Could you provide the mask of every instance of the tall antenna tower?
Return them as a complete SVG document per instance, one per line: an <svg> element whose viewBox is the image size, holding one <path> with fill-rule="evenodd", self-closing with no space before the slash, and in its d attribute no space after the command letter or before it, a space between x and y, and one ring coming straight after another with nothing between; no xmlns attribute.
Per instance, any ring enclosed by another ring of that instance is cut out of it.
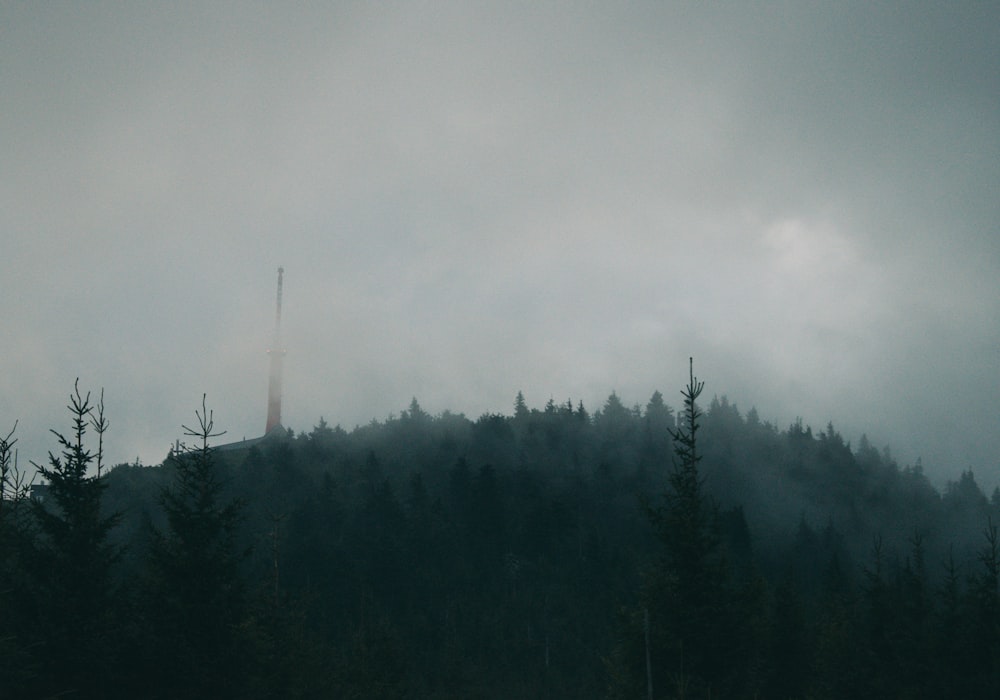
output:
<svg viewBox="0 0 1000 700"><path fill-rule="evenodd" d="M268 410L265 434L270 433L273 428L281 426L282 364L286 350L282 348L280 330L283 278L283 268L279 266L278 271L275 324L273 340L271 348L267 351L270 357L269 385L268 390Z"/></svg>

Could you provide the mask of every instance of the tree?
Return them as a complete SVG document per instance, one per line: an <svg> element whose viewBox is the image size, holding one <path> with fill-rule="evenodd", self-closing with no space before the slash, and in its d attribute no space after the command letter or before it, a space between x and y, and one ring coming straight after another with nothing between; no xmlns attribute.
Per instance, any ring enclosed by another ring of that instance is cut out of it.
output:
<svg viewBox="0 0 1000 700"><path fill-rule="evenodd" d="M605 439L615 441L621 441L625 436L631 425L633 417L616 393L612 392L607 399L603 407L595 416L595 422Z"/></svg>
<svg viewBox="0 0 1000 700"><path fill-rule="evenodd" d="M50 452L48 466L33 464L47 483L44 497L31 502L40 535L35 569L42 640L42 674L49 692L78 692L85 696L107 696L111 682L108 672L114 656L115 626L111 608L111 568L121 552L108 543L108 534L120 519L120 514L101 514L101 498L107 483L100 477L103 455L103 434L107 427L103 412L103 394L96 405L91 402L90 392L82 395L76 380L68 407L73 422L70 438L52 429L61 450L60 457ZM99 435L97 452L87 449L85 438L89 427ZM97 474L89 473L93 465Z"/></svg>
<svg viewBox="0 0 1000 700"><path fill-rule="evenodd" d="M22 555L30 540L30 531L24 517L28 486L18 466L14 446L18 440L13 437L17 427L16 420L13 428L0 441L0 675L4 680L4 688L12 695L27 695L30 683L37 675L24 640L24 633L31 625L26 621L23 608L17 602L24 599L29 591Z"/></svg>
<svg viewBox="0 0 1000 700"><path fill-rule="evenodd" d="M0 521L4 518L11 507L23 501L29 492L29 485L25 480L25 476L18 467L14 446L18 440L13 437L17 427L17 420L7 435L0 439Z"/></svg>
<svg viewBox="0 0 1000 700"><path fill-rule="evenodd" d="M195 428L183 426L184 434L198 442L169 457L169 466L174 469L173 484L163 489L159 498L167 519L167 531L153 533L148 611L152 628L151 673L168 697L239 697L247 658L240 627L245 620L246 608L238 567L244 555L236 547L237 527L241 519L242 502L224 497L224 483L220 480L210 440L225 433L214 431L214 414L206 408L204 395Z"/></svg>
<svg viewBox="0 0 1000 700"><path fill-rule="evenodd" d="M404 411L401 416L401 420L410 420L418 427L425 427L431 417L424 411L415 397L412 397L408 411Z"/></svg>
<svg viewBox="0 0 1000 700"><path fill-rule="evenodd" d="M655 390L646 406L644 415L645 421L645 441L647 448L653 452L654 456L667 449L670 442L670 432L675 426L675 418L672 409L666 405L660 392Z"/></svg>
<svg viewBox="0 0 1000 700"><path fill-rule="evenodd" d="M983 534L986 542L979 552L978 559L981 567L977 573L970 578L968 592L968 612L969 616L967 660L971 678L969 696L982 697L997 697L1000 692L1000 536L997 525L990 518Z"/></svg>
<svg viewBox="0 0 1000 700"><path fill-rule="evenodd" d="M651 512L658 534L665 546L667 562L682 599L697 599L705 589L705 578L711 574L709 562L718 545L713 509L702 491L703 484L698 467L701 457L698 451L697 434L702 414L696 403L704 387L704 382L698 382L694 375L692 360L689 385L681 392L684 399L683 425L669 431L675 446L674 468L669 477L670 490L665 496L665 505Z"/></svg>
<svg viewBox="0 0 1000 700"><path fill-rule="evenodd" d="M525 420L529 415L529 409L528 409L522 392L518 391L515 401L515 405L514 418L520 420Z"/></svg>
<svg viewBox="0 0 1000 700"><path fill-rule="evenodd" d="M673 469L668 478L669 487L659 506L646 505L646 511L662 547L662 558L644 580L640 608L625 615L627 638L621 639L611 658L612 697L637 696L643 688L651 698L667 689L678 696L697 697L740 695L747 685L746 670L752 663L752 645L748 635L748 602L742 604L733 585L731 571L721 549L716 506L703 492L703 481L699 471L700 454L697 439L702 413L696 402L705 386L694 375L692 360L688 385L681 391L685 404L680 425L668 431L674 442Z"/></svg>
<svg viewBox="0 0 1000 700"><path fill-rule="evenodd" d="M656 532L664 547L665 557L651 592L658 596L649 602L654 625L661 633L652 637L660 640L659 667L680 683L688 684L692 675L696 683L711 686L713 655L710 650L719 630L721 572L715 557L719 543L712 506L702 492L703 483L698 466L701 459L696 440L702 414L696 402L705 386L693 375L693 359L690 364L689 383L682 392L684 403L681 425L669 431L674 443L675 459L663 505L650 512Z"/></svg>

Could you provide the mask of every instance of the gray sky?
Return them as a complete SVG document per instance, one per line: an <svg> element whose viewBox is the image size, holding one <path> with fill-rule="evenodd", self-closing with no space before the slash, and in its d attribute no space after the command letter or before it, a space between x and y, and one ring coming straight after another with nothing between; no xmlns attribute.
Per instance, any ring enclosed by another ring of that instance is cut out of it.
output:
<svg viewBox="0 0 1000 700"><path fill-rule="evenodd" d="M83 388L106 389L109 460L159 462L206 392L219 425L234 439L263 431L277 266L286 267L284 424L306 432L322 417L348 428L403 410L415 395L428 412L510 413L519 388L531 406L572 398L595 410L613 390L628 404L645 403L656 388L676 407L691 354L707 389L785 427L798 416L818 430L829 420L854 444L863 432L906 464L920 458L937 485L971 466L986 489L1000 482L1000 7L995 3L256 3L93 3L0 4L0 291L4 300L0 428L18 427L21 463L55 449L48 428L68 429L65 401L77 375Z"/></svg>

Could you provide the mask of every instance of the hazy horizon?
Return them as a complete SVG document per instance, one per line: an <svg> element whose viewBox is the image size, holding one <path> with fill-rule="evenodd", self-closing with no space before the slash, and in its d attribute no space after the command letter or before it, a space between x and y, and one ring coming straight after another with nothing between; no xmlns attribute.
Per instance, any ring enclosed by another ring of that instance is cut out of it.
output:
<svg viewBox="0 0 1000 700"><path fill-rule="evenodd" d="M415 396L428 413L511 413L518 390L532 407L573 399L595 412L613 391L629 406L646 403L655 389L676 409L691 355L708 397L721 396L783 429L798 418L818 431L830 421L855 446L862 432L906 466L920 458L935 486L971 467L985 490L1000 482L1000 8L989 4L760 3L713 5L641 2L624 5L535 4L133 5L98 2L79 5L7 4L0 8L0 215L5 372L0 380L0 433L15 423L21 466L57 448L48 430L68 430L65 402L77 376L82 390L105 391L107 461L158 463L206 396L231 440L263 433L277 266L285 266L283 424L306 433L322 418L347 429L401 412Z"/></svg>

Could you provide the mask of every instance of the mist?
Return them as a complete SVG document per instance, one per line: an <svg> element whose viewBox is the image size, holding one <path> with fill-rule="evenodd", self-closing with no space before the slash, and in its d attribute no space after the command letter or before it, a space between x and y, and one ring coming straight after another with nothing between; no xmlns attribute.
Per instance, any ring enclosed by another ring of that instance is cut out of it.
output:
<svg viewBox="0 0 1000 700"><path fill-rule="evenodd" d="M641 3L602 8L557 3L543 6L134 7L98 2L83 6L7 5L0 9L0 91L6 96L0 139L0 194L6 371L0 377L0 431L18 422L20 459L44 460L73 383L105 393L108 461L159 463L206 392L229 438L258 436L264 430L276 267L285 267L283 424L307 432L322 418L349 428L400 413L415 396L429 413L509 413L519 389L532 405L571 399L596 409L614 390L626 404L644 404L657 388L670 400L693 355L711 391L784 427L799 419L815 427L832 423L855 446L863 433L905 465L918 460L938 486L971 467L987 490L1000 480L1000 207L996 193L1000 163L1000 16L990 4L825 7L767 4L710 8Z"/></svg>

